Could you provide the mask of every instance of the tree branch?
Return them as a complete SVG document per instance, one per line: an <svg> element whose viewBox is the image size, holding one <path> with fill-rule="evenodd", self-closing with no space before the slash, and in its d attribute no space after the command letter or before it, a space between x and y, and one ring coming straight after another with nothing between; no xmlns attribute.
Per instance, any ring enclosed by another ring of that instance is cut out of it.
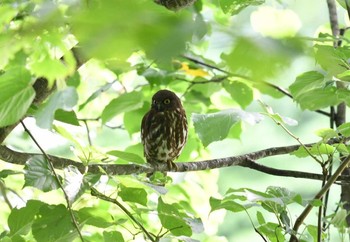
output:
<svg viewBox="0 0 350 242"><path fill-rule="evenodd" d="M176 162L178 170L173 172L184 172L205 170L236 166L244 167L256 170L267 174L286 177L305 178L303 179L323 180L323 175L319 174L297 171L276 169L259 164L255 161L257 160L268 157L287 154L298 149L301 145L292 145L294 146L275 147L237 156L215 159L193 162ZM108 175L122 175L146 173L151 173L156 171L169 172L167 164L160 163L153 166L146 164L142 165L132 164L123 165L113 164L92 164L85 167L82 163L65 158L49 155L49 157L56 169L62 169L70 165L77 167L83 173L87 168L90 173L100 173L102 168ZM41 154L23 153L12 150L5 146L0 146L0 159L6 162L20 165L24 165L29 158L35 155L39 155ZM340 176L337 181L350 182L350 176ZM313 144L309 144L305 146L310 146Z"/></svg>

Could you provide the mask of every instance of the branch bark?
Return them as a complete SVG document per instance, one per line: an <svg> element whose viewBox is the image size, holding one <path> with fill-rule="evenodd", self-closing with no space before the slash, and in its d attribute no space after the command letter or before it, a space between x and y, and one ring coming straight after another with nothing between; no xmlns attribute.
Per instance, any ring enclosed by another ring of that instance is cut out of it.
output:
<svg viewBox="0 0 350 242"><path fill-rule="evenodd" d="M320 174L298 171L284 170L268 167L257 163L256 160L268 157L287 154L298 149L300 145L292 145L294 146L275 147L250 153L242 155L223 158L192 162L177 162L177 171L173 171L169 170L167 165L162 163L151 166L147 164L142 165L132 164L123 165L113 164L93 164L86 166L79 162L70 159L53 156L49 156L56 170L57 169L62 169L71 165L77 167L82 172L88 171L96 174L101 173L102 168L108 175L124 175L146 173L151 173L156 171L169 172L187 172L221 168L235 166L239 166L248 168L268 174L278 176L300 178L316 180L322 180L324 175ZM24 153L12 150L5 146L0 146L0 159L6 162L14 164L23 165L25 164L27 160L34 156L40 155L42 154ZM348 175L338 176L338 181L350 183L350 176Z"/></svg>

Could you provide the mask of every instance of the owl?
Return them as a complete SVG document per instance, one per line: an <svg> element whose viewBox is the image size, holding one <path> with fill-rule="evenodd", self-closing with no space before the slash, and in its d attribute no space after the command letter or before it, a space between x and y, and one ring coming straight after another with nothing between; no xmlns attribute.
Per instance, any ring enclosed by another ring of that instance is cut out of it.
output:
<svg viewBox="0 0 350 242"><path fill-rule="evenodd" d="M196 0L154 0L156 3L162 5L167 8L174 11L177 11L181 9L189 6L193 4Z"/></svg>
<svg viewBox="0 0 350 242"><path fill-rule="evenodd" d="M179 156L187 140L188 128L187 120L184 108L183 108L180 100L176 95L176 94L168 90L161 90L153 95L151 109L145 115L142 120L141 129L141 137L143 145L145 157L148 163L153 164L162 162L167 164L169 170L177 170L177 166L174 164L174 160Z"/></svg>

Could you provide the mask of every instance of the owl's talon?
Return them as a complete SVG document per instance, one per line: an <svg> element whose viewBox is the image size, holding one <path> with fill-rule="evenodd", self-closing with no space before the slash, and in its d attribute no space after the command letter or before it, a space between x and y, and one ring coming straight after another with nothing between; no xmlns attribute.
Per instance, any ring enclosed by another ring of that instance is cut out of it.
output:
<svg viewBox="0 0 350 242"><path fill-rule="evenodd" d="M167 161L167 165L169 170L172 171L173 170L174 171L178 171L178 167L177 166L174 162L171 161Z"/></svg>

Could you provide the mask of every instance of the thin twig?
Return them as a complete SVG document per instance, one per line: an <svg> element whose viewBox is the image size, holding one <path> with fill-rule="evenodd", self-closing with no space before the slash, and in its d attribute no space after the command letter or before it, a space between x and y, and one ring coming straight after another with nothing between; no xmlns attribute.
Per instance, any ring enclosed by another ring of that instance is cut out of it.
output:
<svg viewBox="0 0 350 242"><path fill-rule="evenodd" d="M153 242L156 242L155 238L148 232L145 228L130 212L116 199L111 198L99 192L99 191L92 187L91 190L91 195L97 197L101 199L115 204L130 218L133 222L139 226L139 227L144 233L147 237L149 239Z"/></svg>
<svg viewBox="0 0 350 242"><path fill-rule="evenodd" d="M46 153L26 126L23 121L20 121L23 127L27 134L28 134L39 149L41 152L45 157L54 176L60 188L63 192L65 199L67 203L68 210L70 214L73 224L75 227L77 231L82 242L84 242L84 239L82 235L78 224L73 211L71 205L69 201L69 198L61 182L60 181L59 177L54 168L53 164L52 164L50 156L46 154Z"/></svg>
<svg viewBox="0 0 350 242"><path fill-rule="evenodd" d="M230 72L212 65L188 56L184 55L180 56L192 62L206 67L212 69L219 71L226 74L230 77L234 77L246 80L252 83L261 83L274 89L288 97L292 99L293 99L293 97L288 91L283 88L276 85L268 82L266 81L260 81L258 82L247 76ZM322 110L316 110L314 111L318 113L326 116L329 117L330 115L329 113ZM206 81L201 81L197 82L187 81L195 84L202 84L206 83L213 82L212 80L208 80Z"/></svg>
<svg viewBox="0 0 350 242"><path fill-rule="evenodd" d="M84 120L83 122L85 126L87 134L88 142L91 147L92 145L92 140L91 140L89 127L87 121L88 120Z"/></svg>
<svg viewBox="0 0 350 242"><path fill-rule="evenodd" d="M316 200L321 199L324 195L330 188L331 186L337 179L345 169L346 169L350 162L350 156L348 156L340 165L334 173L328 180L326 183L319 192L315 195L314 200ZM296 236L299 228L314 206L312 204L308 204L304 210L301 214L297 219L294 225L293 229L294 235L293 233L290 239L290 242L296 242L299 240Z"/></svg>
<svg viewBox="0 0 350 242"><path fill-rule="evenodd" d="M2 195L5 201L5 202L12 211L13 207L9 199L8 198L7 193L6 189L7 191L6 185L5 187L4 181L3 183L1 179L0 182L0 192Z"/></svg>

